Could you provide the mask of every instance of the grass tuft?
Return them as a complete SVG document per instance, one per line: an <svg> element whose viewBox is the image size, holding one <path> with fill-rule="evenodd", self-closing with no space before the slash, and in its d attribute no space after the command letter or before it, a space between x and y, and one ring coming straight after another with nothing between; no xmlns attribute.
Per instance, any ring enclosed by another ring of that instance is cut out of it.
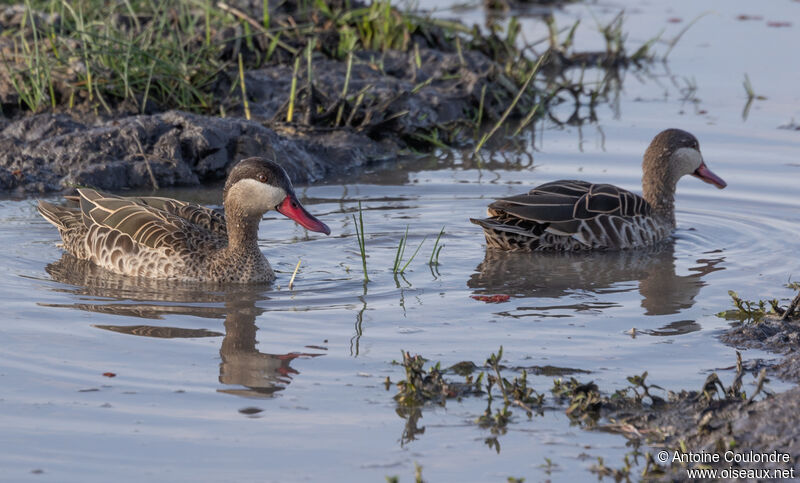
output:
<svg viewBox="0 0 800 483"><path fill-rule="evenodd" d="M543 54L537 61L532 68L525 81L514 98L501 117L490 131L481 138L475 148L474 153L478 154L483 145L492 137L505 121L520 99L535 75L547 55Z"/></svg>

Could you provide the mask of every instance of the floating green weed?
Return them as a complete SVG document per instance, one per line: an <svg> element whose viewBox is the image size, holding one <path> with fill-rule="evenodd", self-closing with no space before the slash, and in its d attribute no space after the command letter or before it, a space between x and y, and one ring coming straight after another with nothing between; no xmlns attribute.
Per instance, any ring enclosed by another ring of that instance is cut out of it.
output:
<svg viewBox="0 0 800 483"><path fill-rule="evenodd" d="M757 95L754 90L751 82L748 75L745 72L744 77L743 86L745 90L747 96L747 100L743 110L742 116L745 121L747 117L752 104L754 100L764 100L767 98L761 95Z"/></svg>
<svg viewBox="0 0 800 483"><path fill-rule="evenodd" d="M510 405L516 405L524 409L530 418L533 412L532 405L541 406L544 400L544 394L540 394L527 384L527 371L523 369L521 375L510 381L502 377L500 363L503 353L502 345L496 354L492 353L486 361L489 368L494 372L494 376L487 377L487 392L491 395L491 388L493 384L500 389L506 409Z"/></svg>
<svg viewBox="0 0 800 483"><path fill-rule="evenodd" d="M405 370L406 378L397 383L398 391L394 398L399 404L406 406L416 406L421 405L428 401L436 400L443 404L448 392L448 384L444 379L438 362L426 372L424 368L426 360L419 355L411 356L410 353L404 351L402 364Z"/></svg>
<svg viewBox="0 0 800 483"><path fill-rule="evenodd" d="M770 312L765 301L761 300L757 301L751 301L740 298L737 293L731 290L728 293L731 297L736 308L735 310L729 310L718 313L717 316L729 320L737 320L745 323L749 322L756 323L763 321L764 317ZM768 301L774 309L778 304L777 300Z"/></svg>
<svg viewBox="0 0 800 483"><path fill-rule="evenodd" d="M582 383L576 379L571 377L569 380L555 379L551 392L559 400L567 400L568 406L565 412L571 419L593 425L599 417L599 411L605 399L600 395L598 386L594 382Z"/></svg>

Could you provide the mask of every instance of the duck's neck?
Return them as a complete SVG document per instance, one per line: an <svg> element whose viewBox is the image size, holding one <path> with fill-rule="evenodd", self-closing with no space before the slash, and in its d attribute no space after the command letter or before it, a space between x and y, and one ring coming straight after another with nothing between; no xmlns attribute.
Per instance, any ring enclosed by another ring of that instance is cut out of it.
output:
<svg viewBox="0 0 800 483"><path fill-rule="evenodd" d="M643 198L650 204L654 217L674 228L676 225L674 199L675 187L676 183L662 178L659 183L648 183L645 181L643 185Z"/></svg>
<svg viewBox="0 0 800 483"><path fill-rule="evenodd" d="M259 216L249 216L245 214L235 206L226 206L225 213L226 222L228 237L228 245L227 250L230 255L239 256L251 254L260 254L257 241L258 229L261 217Z"/></svg>
<svg viewBox="0 0 800 483"><path fill-rule="evenodd" d="M228 238L228 246L218 252L216 263L225 280L236 282L269 282L276 278L267 260L260 250L258 244L258 229L262 214L260 213L253 214L253 210L248 210L235 202L224 202L225 215Z"/></svg>
<svg viewBox="0 0 800 483"><path fill-rule="evenodd" d="M674 196L679 176L675 176L668 158L670 152L651 145L645 153L643 164L643 174L642 183L644 199L651 205L653 216L660 222L672 228L676 227L674 200Z"/></svg>

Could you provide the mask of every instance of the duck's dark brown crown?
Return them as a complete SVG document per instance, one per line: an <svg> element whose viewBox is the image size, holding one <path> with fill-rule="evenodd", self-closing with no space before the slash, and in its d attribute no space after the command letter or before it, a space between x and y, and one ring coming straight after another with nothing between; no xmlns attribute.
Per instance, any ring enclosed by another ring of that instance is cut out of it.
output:
<svg viewBox="0 0 800 483"><path fill-rule="evenodd" d="M227 178L223 194L223 198L229 190L236 182L246 179L252 179L273 186L281 188L288 194L293 192L292 184L286 171L278 164L272 161L263 158L253 157L242 160L234 166Z"/></svg>

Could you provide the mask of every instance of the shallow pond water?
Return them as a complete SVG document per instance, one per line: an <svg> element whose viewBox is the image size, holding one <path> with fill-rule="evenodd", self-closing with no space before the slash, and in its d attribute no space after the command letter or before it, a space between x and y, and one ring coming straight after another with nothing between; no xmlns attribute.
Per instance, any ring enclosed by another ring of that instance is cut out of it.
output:
<svg viewBox="0 0 800 483"><path fill-rule="evenodd" d="M730 307L729 289L749 299L790 296L783 284L797 277L800 245L799 132L775 128L799 116L797 91L790 75L761 77L763 57L748 54L798 37L795 29L762 28L742 54L757 90L761 79L768 99L753 107L746 122L742 117L741 67L730 81L724 76L730 43L754 26L735 18L747 4L731 2L690 30L670 55L670 71L640 78L629 73L620 96L620 113L600 113L600 124L577 127L537 126L529 152L497 154L478 166L467 156L444 153L297 190L306 206L333 229L330 237L317 236L270 213L260 227L261 245L280 277L274 287L217 288L137 281L102 273L62 255L56 230L36 213L34 200L1 200L0 302L4 307L0 330L0 464L9 480L96 481L137 481L145 477L173 481L382 481L388 474L411 480L417 461L429 481L505 481L506 477L585 479L598 456L615 465L630 449L621 436L578 429L556 408L529 420L519 410L496 449L485 444L491 434L472 423L485 409L485 399L469 398L423 409L421 419L400 417L384 379L400 380L403 369L391 363L406 349L447 365L466 360L481 363L502 345L506 366L557 366L592 371L578 376L608 391L627 385L626 376L649 371L648 381L669 389L697 388L713 369L730 381L735 352L715 338L728 324L714 314ZM486 253L482 231L467 220L483 214L488 201L555 178L583 178L639 190L641 154L656 131L673 125L696 133L709 166L730 184L723 192L689 177L679 183L677 199L678 228L672 241L656 250L587 254ZM668 24L668 17L694 18L696 6L687 1L660 8L643 2L630 12L634 39ZM362 202L370 283L364 284L352 216ZM409 237L405 258L427 237L403 276L392 275L395 250L407 225ZM218 204L218 190L178 190L165 195ZM427 266L434 239L445 226L439 266ZM578 4L556 13L560 22L587 15L587 7ZM695 78L697 103L684 98L680 78ZM510 294L509 302L492 304L470 299L470 295ZM541 392L553 385L551 376L531 376L532 385ZM799 7L786 1L773 12L755 12L769 19ZM303 260L293 291L285 288L298 259ZM600 17L618 11L618 5L593 6ZM744 351L745 360L775 357L759 351ZM696 63L696 46L704 45L706 65Z"/></svg>

